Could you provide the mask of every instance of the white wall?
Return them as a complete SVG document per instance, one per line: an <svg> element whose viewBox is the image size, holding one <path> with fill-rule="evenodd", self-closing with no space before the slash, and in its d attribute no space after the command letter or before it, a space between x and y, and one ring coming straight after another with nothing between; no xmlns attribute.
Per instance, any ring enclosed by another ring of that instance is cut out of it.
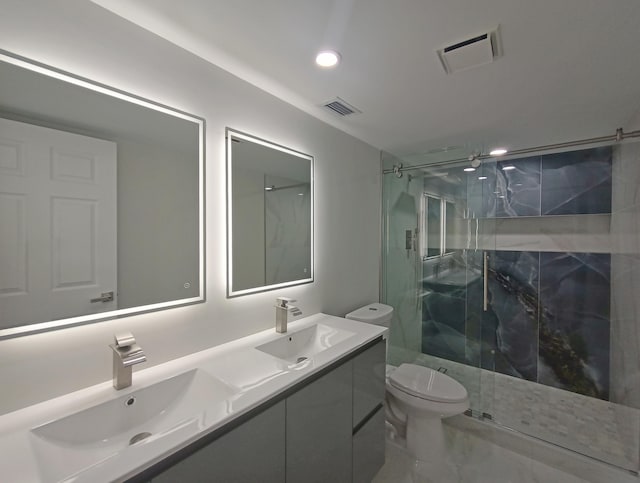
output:
<svg viewBox="0 0 640 483"><path fill-rule="evenodd" d="M628 124L628 125L624 126L625 131L629 132L635 130L640 130L640 109L632 118Z"/></svg>
<svg viewBox="0 0 640 483"><path fill-rule="evenodd" d="M228 126L315 156L315 231L316 267L314 283L284 290L284 294L294 297L305 315L321 311L339 315L378 298L379 220L380 189L379 154L374 148L328 126L275 98L84 0L3 0L0 21L0 45L7 50L65 70L203 117L207 120L206 208L207 218L207 303L0 342L0 414L109 379L111 375L110 344L113 332L124 329L132 331L148 355L147 367L274 326L273 299L282 292L270 292L227 300L225 296L226 263L224 133Z"/></svg>

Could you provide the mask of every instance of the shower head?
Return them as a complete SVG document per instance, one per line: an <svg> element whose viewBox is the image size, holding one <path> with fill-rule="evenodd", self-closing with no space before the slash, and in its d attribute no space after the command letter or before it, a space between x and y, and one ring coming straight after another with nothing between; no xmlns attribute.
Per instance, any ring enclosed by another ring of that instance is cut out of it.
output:
<svg viewBox="0 0 640 483"><path fill-rule="evenodd" d="M480 154L479 152L473 152L467 157L471 164L471 167L476 168L480 166L481 162L479 158Z"/></svg>

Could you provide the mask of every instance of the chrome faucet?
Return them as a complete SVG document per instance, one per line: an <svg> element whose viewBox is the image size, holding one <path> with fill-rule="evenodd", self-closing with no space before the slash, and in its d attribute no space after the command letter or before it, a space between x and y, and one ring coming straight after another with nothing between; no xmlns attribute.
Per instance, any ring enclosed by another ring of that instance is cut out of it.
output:
<svg viewBox="0 0 640 483"><path fill-rule="evenodd" d="M129 332L114 335L115 343L110 345L113 351L113 387L118 390L131 386L132 382L132 366L146 361L146 357L143 351L136 341L133 335Z"/></svg>
<svg viewBox="0 0 640 483"><path fill-rule="evenodd" d="M295 316L303 315L300 309L292 305L288 305L289 303L296 302L296 300L285 297L278 297L276 300L276 332L281 333L287 333L288 313L291 312Z"/></svg>

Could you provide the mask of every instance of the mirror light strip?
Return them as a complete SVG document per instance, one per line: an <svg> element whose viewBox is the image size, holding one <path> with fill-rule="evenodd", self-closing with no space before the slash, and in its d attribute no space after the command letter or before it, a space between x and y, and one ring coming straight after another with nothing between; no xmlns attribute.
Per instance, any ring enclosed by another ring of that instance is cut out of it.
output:
<svg viewBox="0 0 640 483"><path fill-rule="evenodd" d="M198 127L199 137L199 215L199 255L200 259L199 274L199 295L195 297L110 311L15 327L0 329L0 340L7 339L23 335L39 333L54 329L81 325L102 320L109 320L128 315L140 314L173 307L188 305L205 301L205 198L204 194L205 178L205 119L145 99L60 70L10 52L0 49L0 61L4 62L81 87L185 120L196 123Z"/></svg>

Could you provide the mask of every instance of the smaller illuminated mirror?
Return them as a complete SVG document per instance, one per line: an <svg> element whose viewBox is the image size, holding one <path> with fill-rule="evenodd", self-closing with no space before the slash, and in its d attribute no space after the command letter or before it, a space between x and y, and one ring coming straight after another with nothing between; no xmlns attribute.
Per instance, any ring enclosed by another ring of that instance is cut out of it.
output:
<svg viewBox="0 0 640 483"><path fill-rule="evenodd" d="M227 128L227 182L228 250L227 296L232 297L306 283L313 282L313 157L274 143Z"/></svg>

